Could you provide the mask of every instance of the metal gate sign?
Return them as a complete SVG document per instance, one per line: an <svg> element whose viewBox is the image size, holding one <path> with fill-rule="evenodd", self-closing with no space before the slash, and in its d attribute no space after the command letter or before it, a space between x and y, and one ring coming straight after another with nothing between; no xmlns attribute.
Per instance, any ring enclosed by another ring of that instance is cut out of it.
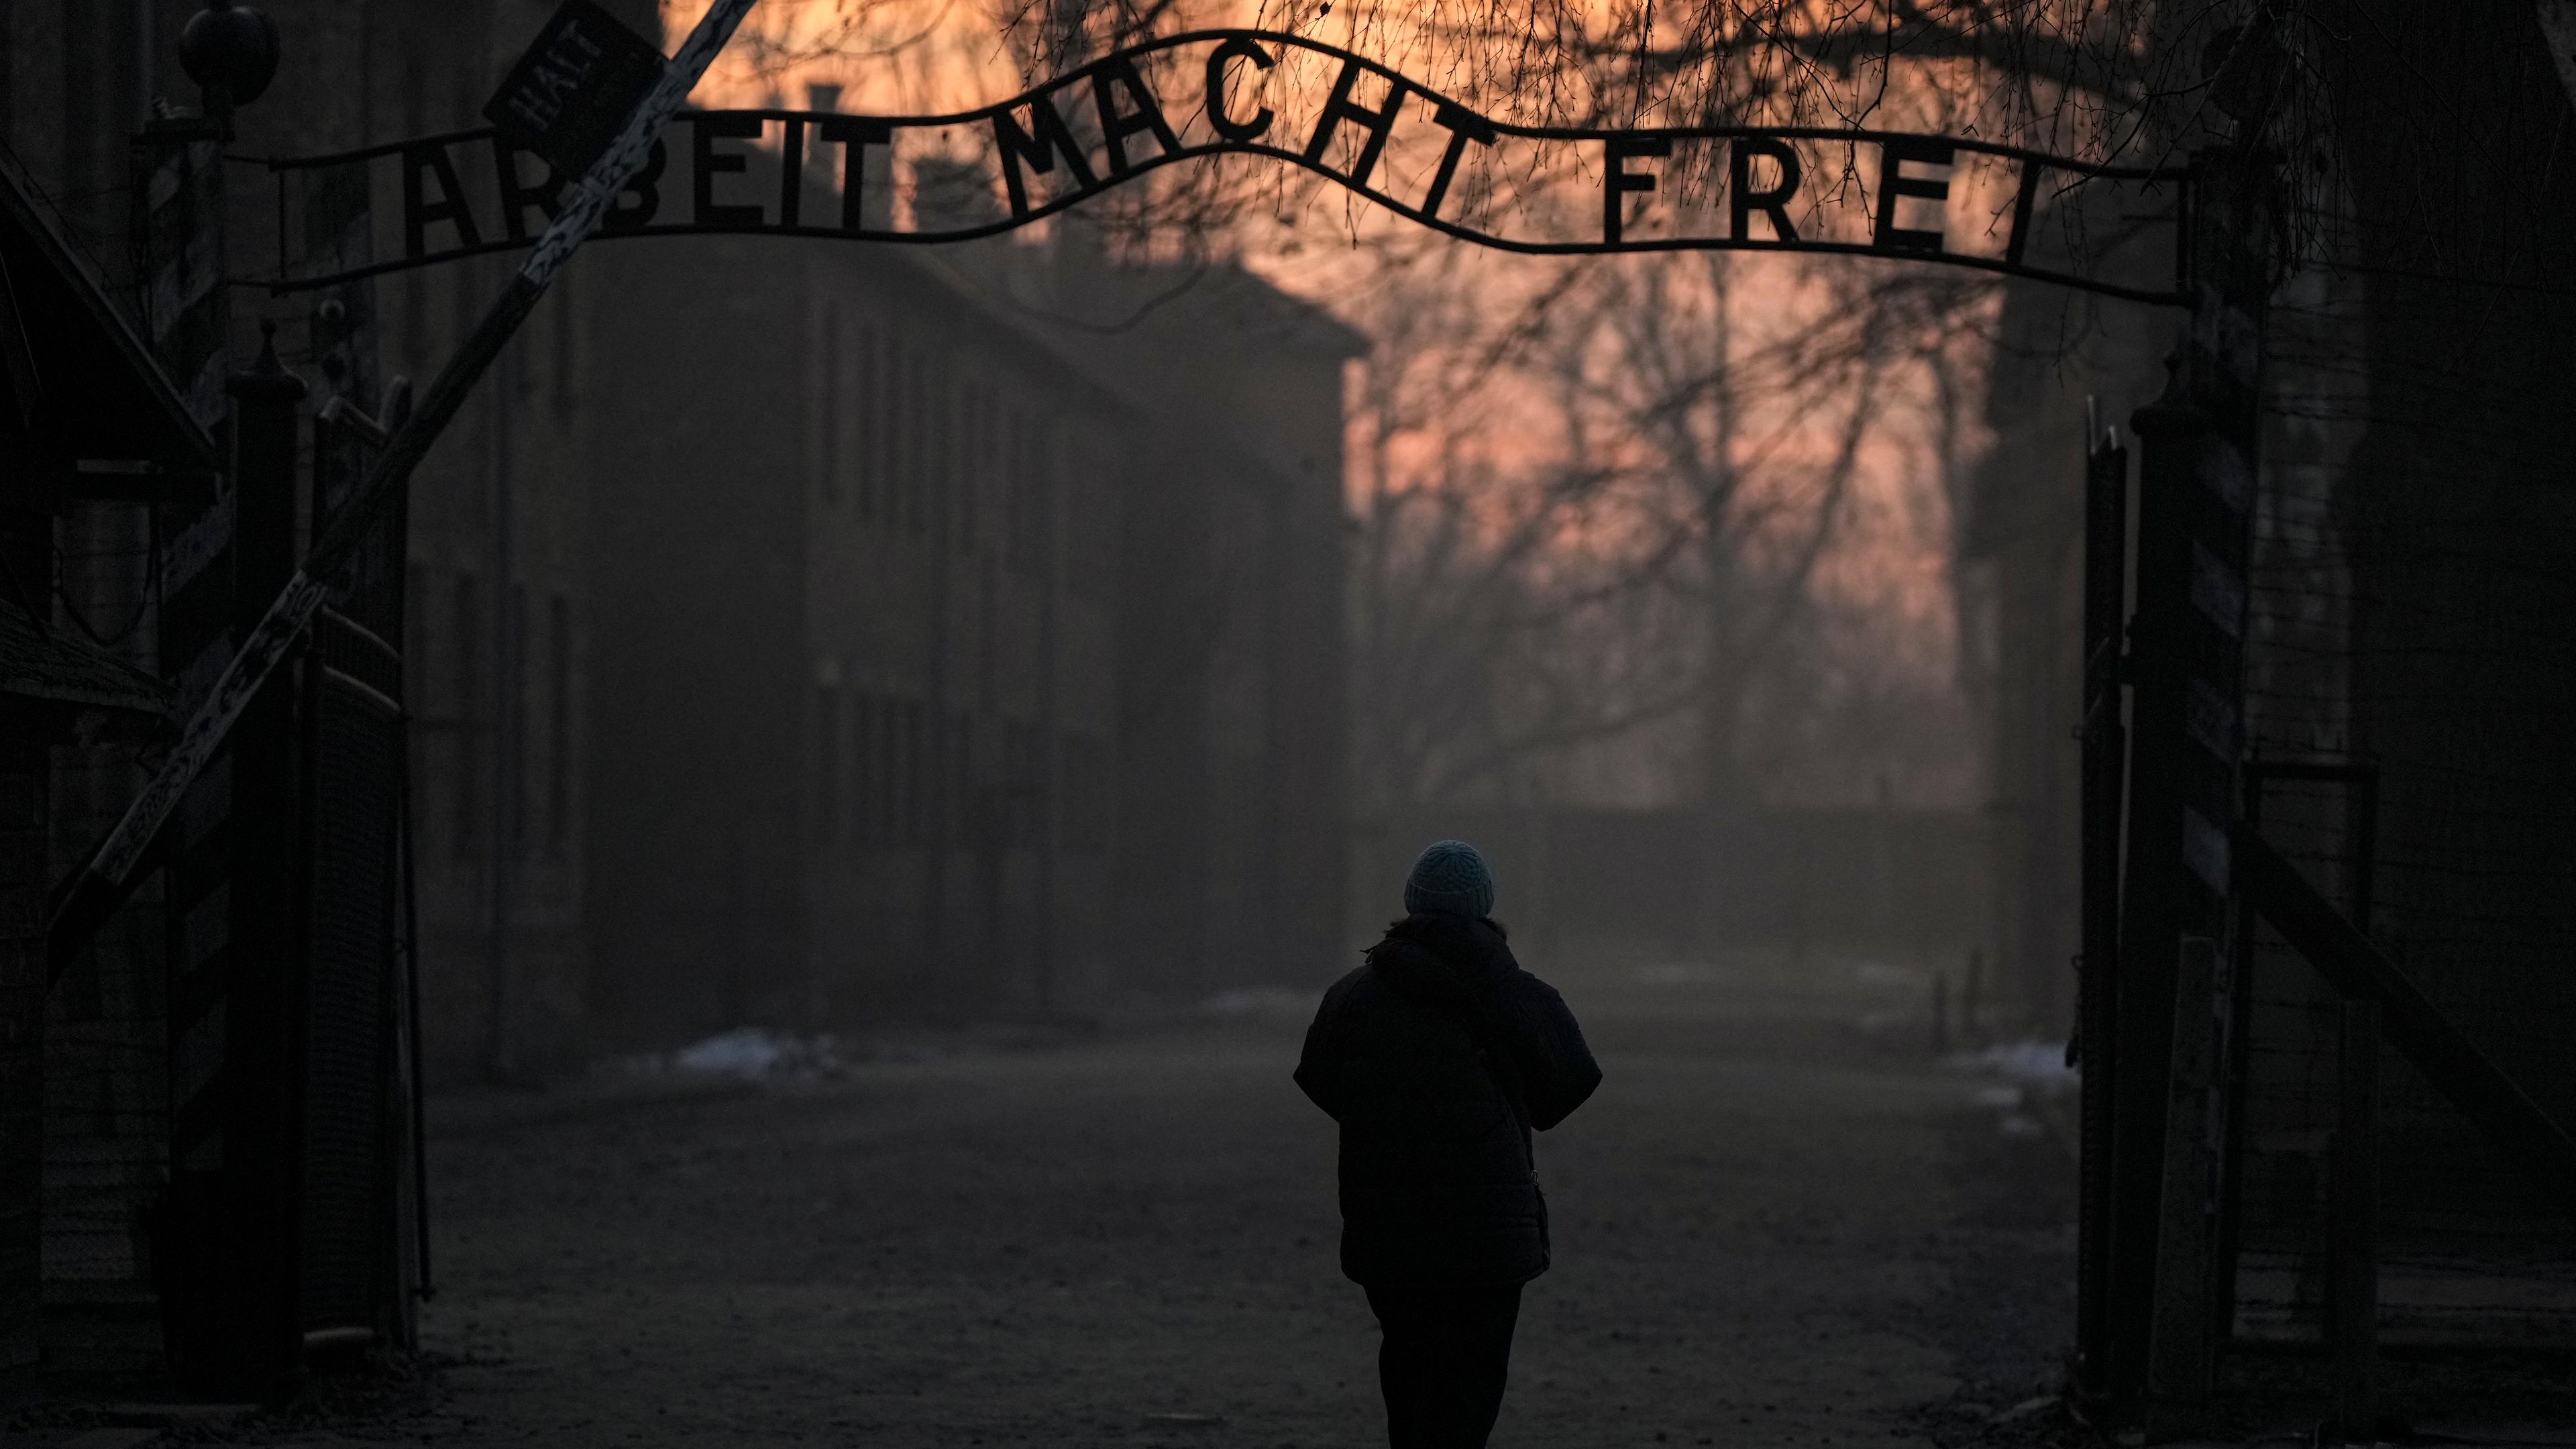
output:
<svg viewBox="0 0 2576 1449"><path fill-rule="evenodd" d="M756 233L926 243L990 236L1049 216L1162 166L1205 156L1257 155L1310 171L1415 222L1479 244L1529 255L1731 249L1863 255L1943 262L2152 303L2186 305L2177 239L2188 193L2186 168L2104 166L1972 138L1845 129L1712 127L1604 129L1527 126L1489 119L1378 63L1334 47L1278 32L1234 29L1183 33L1122 50L1003 102L947 115L883 117L775 109L684 112L615 199L604 234ZM502 126L271 164L285 211L324 181L360 174L378 199L377 272L519 247L558 210L567 179L582 170L558 144L573 124L553 103L554 56L584 49L541 41L490 113ZM2088 208L2051 204L2092 186L2121 188L2126 230L2088 236L2076 222ZM980 181L980 195L924 200L896 184L918 159ZM345 279L351 271L316 257L281 257L269 286L290 292Z"/></svg>
<svg viewBox="0 0 2576 1449"><path fill-rule="evenodd" d="M597 160L664 73L664 59L656 48L590 0L566 0L511 71L483 113L513 145L540 155L562 176L579 176Z"/></svg>

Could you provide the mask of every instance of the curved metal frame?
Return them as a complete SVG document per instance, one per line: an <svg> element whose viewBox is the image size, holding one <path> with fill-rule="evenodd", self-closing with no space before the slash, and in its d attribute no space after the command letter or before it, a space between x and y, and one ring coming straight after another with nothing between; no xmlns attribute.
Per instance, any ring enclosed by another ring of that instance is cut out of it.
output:
<svg viewBox="0 0 2576 1449"><path fill-rule="evenodd" d="M2123 166L2090 163L1988 140L1928 133L1809 127L1698 126L1618 128L1536 126L1491 120L1375 61L1337 46L1273 30L1218 28L1178 33L1131 46L999 101L957 112L882 117L774 108L729 109L683 113L814 125L824 121L872 123L892 130L988 124L1095 76L1186 45L1205 43L1300 50L1357 68L1432 104L1486 136L1562 142L1635 143L1649 147L1708 140L1818 141L1854 145L1934 146L2019 162L2028 170L2014 225L2027 225L2033 178L2043 169L2079 179L2176 184L2178 235L2187 233L2193 174L2188 167ZM1654 237L1592 241L1534 241L1504 237L1437 216L1341 172L1300 150L1255 139L1224 139L1156 149L1156 153L1115 167L1088 184L987 224L947 230L892 230L791 223L695 223L624 230L605 225L595 239L653 235L748 234L919 244L967 241L997 235L1057 214L1161 167L1210 156L1249 155L1280 161L1328 179L1397 215L1462 241L1521 255L1578 255L1726 250L1852 255L1927 261L2045 282L2150 305L2188 306L2191 298L2181 275L2188 261L2177 244L2177 284L2170 292L2122 285L1997 257L1858 241L1730 237ZM238 279L280 294L526 246L524 238L506 237L304 278ZM309 157L255 158L277 174L382 159L419 147L490 140L497 132L486 126Z"/></svg>

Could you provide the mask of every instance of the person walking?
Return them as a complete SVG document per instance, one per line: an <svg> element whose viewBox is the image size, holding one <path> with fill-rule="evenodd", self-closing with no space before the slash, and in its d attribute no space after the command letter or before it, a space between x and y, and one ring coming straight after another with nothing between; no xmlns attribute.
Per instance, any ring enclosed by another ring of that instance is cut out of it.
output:
<svg viewBox="0 0 2576 1449"><path fill-rule="evenodd" d="M1603 1077L1560 993L1519 967L1493 914L1496 884L1486 860L1465 841L1441 840L1422 851L1404 883L1404 910L1358 967L1327 990L1306 1038L1295 1082L1338 1126L1342 1272L1362 1286L1382 1328L1379 1367L1391 1449L1482 1449L1498 1417L1523 1285L1550 1266L1547 1208L1536 1174L1532 1132L1553 1128L1591 1096Z"/></svg>

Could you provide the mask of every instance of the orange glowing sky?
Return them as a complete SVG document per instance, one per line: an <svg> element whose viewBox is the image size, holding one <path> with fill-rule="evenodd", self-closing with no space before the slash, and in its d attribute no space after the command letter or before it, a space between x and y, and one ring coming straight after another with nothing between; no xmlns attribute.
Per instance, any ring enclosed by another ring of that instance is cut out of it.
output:
<svg viewBox="0 0 2576 1449"><path fill-rule="evenodd" d="M1028 83L993 11L976 0L762 0L736 42L693 97L700 106L804 105L810 84L839 84L844 111L892 115L961 110L1012 94ZM1928 377L1891 376L1884 408L1862 445L1849 524L1817 571L1814 587L1879 619L1895 671L1945 687L1954 676L1957 644L1948 545L1950 523L1934 447L1934 389ZM1230 240L1244 264L1290 292L1315 300L1371 334L1391 282L1373 243L1411 226L1334 192L1306 193L1302 212L1250 219ZM1496 471L1541 467L1564 453L1565 437L1532 402L1527 377L1499 376L1481 391L1482 415L1467 421L1470 444ZM1740 256L1738 286L1759 303L1737 327L1741 346L1800 326L1833 300L1814 280L1817 265L1886 265L1837 259ZM1781 410L1813 404L1754 401L1748 434L1773 434L1784 477L1833 452L1840 419ZM1460 273L1499 300L1530 295L1550 273L1548 263L1482 252L1459 260ZM1305 31L1401 66L1412 41L1380 32L1358 40L1332 29L1349 9ZM672 44L703 11L704 0L664 0L664 24ZM1420 437L1395 451L1399 474L1422 470L1436 443ZM1953 455L1971 458L1980 440L1972 386L1967 428ZM1950 350L1962 377L1982 370L1975 347L1965 341ZM1249 0L1229 19L1244 24L1263 19L1260 0ZM1901 103L1874 122L1903 125ZM1365 439L1354 438L1353 459L1366 456Z"/></svg>

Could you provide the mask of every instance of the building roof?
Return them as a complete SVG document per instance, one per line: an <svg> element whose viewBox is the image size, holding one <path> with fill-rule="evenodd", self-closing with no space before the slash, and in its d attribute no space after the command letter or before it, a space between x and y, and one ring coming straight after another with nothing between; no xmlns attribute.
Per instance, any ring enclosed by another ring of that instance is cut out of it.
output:
<svg viewBox="0 0 2576 1449"><path fill-rule="evenodd" d="M81 251L63 234L55 217L13 155L0 147L0 451L41 458L147 460L171 469L213 470L219 465L214 445L125 316L118 311Z"/></svg>
<svg viewBox="0 0 2576 1449"><path fill-rule="evenodd" d="M1338 361L1367 355L1369 339L1320 305L1290 293L1232 260L1212 260L1200 263L1165 263L1148 266L1102 266L1086 296L1067 299L1081 326L1124 328L1167 302L1178 303L1194 327L1214 323L1236 339Z"/></svg>
<svg viewBox="0 0 2576 1449"><path fill-rule="evenodd" d="M1035 342L1096 385L1147 411L1170 401L1160 390L1135 387L1131 346L1152 336L1164 322L1182 319L1195 331L1218 330L1210 342L1227 346L1249 345L1335 362L1368 354L1372 342L1324 307L1289 293L1231 260L1138 264L1117 262L1059 236L1037 247L1004 239L954 246L876 248L865 253L871 266L899 266L1021 339Z"/></svg>

